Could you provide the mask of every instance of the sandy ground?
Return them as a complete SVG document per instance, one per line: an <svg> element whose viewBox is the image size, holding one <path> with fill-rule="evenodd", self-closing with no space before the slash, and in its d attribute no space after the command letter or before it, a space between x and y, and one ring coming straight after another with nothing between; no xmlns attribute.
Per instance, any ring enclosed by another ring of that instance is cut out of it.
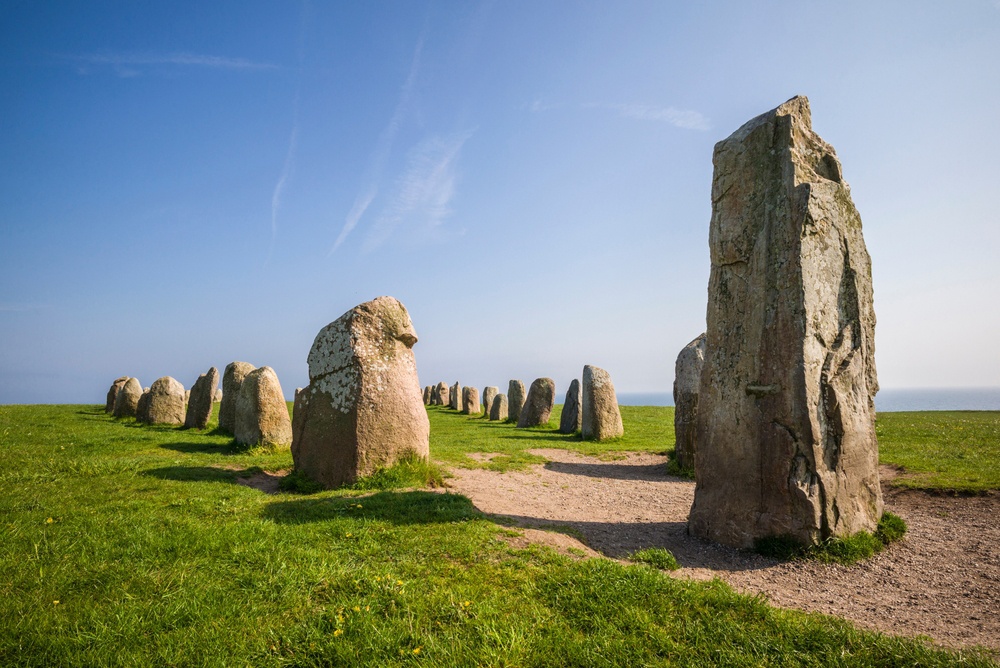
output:
<svg viewBox="0 0 1000 668"><path fill-rule="evenodd" d="M719 577L742 592L763 594L775 605L841 616L868 628L901 635L924 635L943 645L953 647L980 645L1000 652L1000 495L953 497L899 490L884 485L895 473L883 466L883 487L887 509L908 521L908 537L866 563L846 567L802 561L784 563L687 537L684 526L693 497L694 483L665 474L665 456L634 452L617 461L604 461L561 450L533 450L550 461L525 472L498 473L480 469L453 469L448 483L452 491L468 496L482 512L504 518L528 529L519 540L545 543L564 551L619 558L644 547L662 547L671 551L683 566L676 576L700 579ZM543 529L546 525L570 528L570 533L583 536L584 544L567 534Z"/></svg>

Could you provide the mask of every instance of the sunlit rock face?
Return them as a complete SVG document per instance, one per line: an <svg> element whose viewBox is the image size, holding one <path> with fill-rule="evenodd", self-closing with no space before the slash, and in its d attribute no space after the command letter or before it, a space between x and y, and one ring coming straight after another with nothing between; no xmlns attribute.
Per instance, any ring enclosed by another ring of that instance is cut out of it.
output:
<svg viewBox="0 0 1000 668"><path fill-rule="evenodd" d="M244 377L236 400L234 437L237 442L243 445L289 446L292 439L291 423L283 392L276 372L271 367L265 366L253 370Z"/></svg>
<svg viewBox="0 0 1000 668"><path fill-rule="evenodd" d="M236 417L236 404L243 381L247 375L255 369L254 365L240 361L234 361L227 365L223 373L222 388L222 395L220 399L219 416L219 428L230 433L235 433Z"/></svg>
<svg viewBox="0 0 1000 668"><path fill-rule="evenodd" d="M352 309L319 331L308 357L310 383L297 395L293 413L293 435L292 452L296 470L327 487L349 483L394 463L409 453L425 459L429 454L429 421L424 407L412 348L417 339L409 314L399 301L391 297L380 297Z"/></svg>
<svg viewBox="0 0 1000 668"><path fill-rule="evenodd" d="M883 505L879 484L873 400L878 387L874 358L874 326L870 259L863 240L861 223L833 148L812 131L808 100L800 96L754 119L715 146L710 235L711 263L704 370L701 375L697 421L696 490L688 527L692 534L732 546L748 547L764 536L790 536L805 544L876 527Z"/></svg>

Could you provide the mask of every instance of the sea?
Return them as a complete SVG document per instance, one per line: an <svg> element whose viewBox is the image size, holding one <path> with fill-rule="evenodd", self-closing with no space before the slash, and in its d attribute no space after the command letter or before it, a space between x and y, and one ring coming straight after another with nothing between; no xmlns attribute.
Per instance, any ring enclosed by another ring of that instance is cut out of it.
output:
<svg viewBox="0 0 1000 668"><path fill-rule="evenodd" d="M985 410L1000 410L1000 387L992 388L934 388L912 389L883 389L875 396L876 412L922 411ZM619 405L634 406L673 406L672 392L648 392L646 393L617 393Z"/></svg>

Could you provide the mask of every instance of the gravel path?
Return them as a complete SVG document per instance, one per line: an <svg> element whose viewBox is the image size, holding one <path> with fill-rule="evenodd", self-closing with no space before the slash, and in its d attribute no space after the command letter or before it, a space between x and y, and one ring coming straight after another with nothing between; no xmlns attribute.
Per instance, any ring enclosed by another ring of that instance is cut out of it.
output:
<svg viewBox="0 0 1000 668"><path fill-rule="evenodd" d="M509 518L520 526L531 528L523 539L549 543L562 550L574 548L616 559L648 546L669 549L684 567L676 575L696 579L721 578L742 592L765 594L774 605L841 616L867 628L903 635L925 635L948 647L980 645L1000 652L1000 496L949 497L883 487L887 509L904 518L910 527L906 538L869 561L852 566L828 565L804 561L783 563L757 555L715 545L686 535L685 524L694 493L694 483L665 474L666 456L635 452L618 461L603 461L558 449L532 450L550 461L524 472L498 473L482 469L452 469L451 490L468 496L482 512ZM537 530L548 525L568 526L584 537L586 546L563 533ZM893 470L883 467L883 482L894 475Z"/></svg>

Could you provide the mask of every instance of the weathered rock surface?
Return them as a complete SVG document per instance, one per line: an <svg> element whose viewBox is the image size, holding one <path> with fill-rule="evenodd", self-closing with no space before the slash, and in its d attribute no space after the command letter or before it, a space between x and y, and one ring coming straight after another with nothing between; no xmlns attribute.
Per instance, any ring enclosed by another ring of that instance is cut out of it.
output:
<svg viewBox="0 0 1000 668"><path fill-rule="evenodd" d="M435 388L437 395L437 405L448 406L451 404L450 397L450 390L446 383L440 382Z"/></svg>
<svg viewBox="0 0 1000 668"><path fill-rule="evenodd" d="M484 418L489 419L493 400L499 393L499 388L495 386L489 386L484 388L482 395L482 403Z"/></svg>
<svg viewBox="0 0 1000 668"><path fill-rule="evenodd" d="M105 411L107 413L112 413L114 409L115 401L118 393L128 380L130 377L120 377L114 380L107 393Z"/></svg>
<svg viewBox="0 0 1000 668"><path fill-rule="evenodd" d="M607 371L596 366L586 365L583 371L583 377L581 397L581 434L583 439L599 441L622 436L624 431L614 386Z"/></svg>
<svg viewBox="0 0 1000 668"><path fill-rule="evenodd" d="M180 425L184 423L185 413L185 389L180 382L169 376L159 378L153 382L148 391L142 397L149 397L143 401L137 415L139 421L150 424L161 424Z"/></svg>
<svg viewBox="0 0 1000 668"><path fill-rule="evenodd" d="M527 397L521 409L517 424L518 428L532 427L547 424L554 406L555 392L555 382L549 378L537 378L530 386Z"/></svg>
<svg viewBox="0 0 1000 668"><path fill-rule="evenodd" d="M696 491L688 526L689 533L731 546L748 547L762 537L789 536L805 544L875 528L883 508L879 482L873 399L878 389L874 355L874 325L870 259L863 240L861 223L833 148L812 131L808 100L800 96L750 121L715 147L710 236L711 266L704 369L701 376L697 422Z"/></svg>
<svg viewBox="0 0 1000 668"><path fill-rule="evenodd" d="M239 361L234 361L227 365L223 374L222 389L223 393L219 410L219 428L235 435L236 413L236 406L240 388L246 375L255 369L254 365Z"/></svg>
<svg viewBox="0 0 1000 668"><path fill-rule="evenodd" d="M464 407L463 402L464 398L463 389L459 382L456 382L450 389L450 407L455 410L462 411Z"/></svg>
<svg viewBox="0 0 1000 668"><path fill-rule="evenodd" d="M479 393L478 389L474 387L465 387L463 390L463 405L462 412L469 415L479 415L481 411Z"/></svg>
<svg viewBox="0 0 1000 668"><path fill-rule="evenodd" d="M278 446L289 445L292 440L291 423L286 402L277 375L268 365L249 371L242 380L236 402L234 437L237 443L244 445L261 445Z"/></svg>
<svg viewBox="0 0 1000 668"><path fill-rule="evenodd" d="M489 413L489 419L492 421L506 421L508 418L508 399L506 395L501 393L496 395L492 400Z"/></svg>
<svg viewBox="0 0 1000 668"><path fill-rule="evenodd" d="M704 332L683 348L678 355L675 364L675 378L673 386L673 396L675 408L674 420L675 436L675 462L682 469L693 469L696 455L696 424L701 373L704 363L706 338Z"/></svg>
<svg viewBox="0 0 1000 668"><path fill-rule="evenodd" d="M519 421L521 411L526 399L526 390L523 382L519 380L509 380L507 397L508 399L508 421L516 423Z"/></svg>
<svg viewBox="0 0 1000 668"><path fill-rule="evenodd" d="M425 386L423 392L423 402L426 406L431 404L432 389L431 386Z"/></svg>
<svg viewBox="0 0 1000 668"><path fill-rule="evenodd" d="M296 469L327 487L349 483L412 454L425 459L429 454L429 420L422 402L415 360L412 349L417 339L409 314L399 301L391 297L380 297L355 307L321 330L317 336L308 357L310 383L298 397L294 411L295 420L292 453ZM447 399L447 387L437 386Z"/></svg>
<svg viewBox="0 0 1000 668"><path fill-rule="evenodd" d="M137 402L134 416L138 423L150 423L149 412L149 408L151 396L150 393L150 388L144 388Z"/></svg>
<svg viewBox="0 0 1000 668"><path fill-rule="evenodd" d="M204 374L200 375L191 388L184 421L184 426L190 428L205 429L211 416L213 405L213 398L217 389L219 374L217 368L213 366Z"/></svg>
<svg viewBox="0 0 1000 668"><path fill-rule="evenodd" d="M573 379L567 391L560 421L559 433L571 434L580 430L582 422L581 403L582 396L580 383L577 379Z"/></svg>

